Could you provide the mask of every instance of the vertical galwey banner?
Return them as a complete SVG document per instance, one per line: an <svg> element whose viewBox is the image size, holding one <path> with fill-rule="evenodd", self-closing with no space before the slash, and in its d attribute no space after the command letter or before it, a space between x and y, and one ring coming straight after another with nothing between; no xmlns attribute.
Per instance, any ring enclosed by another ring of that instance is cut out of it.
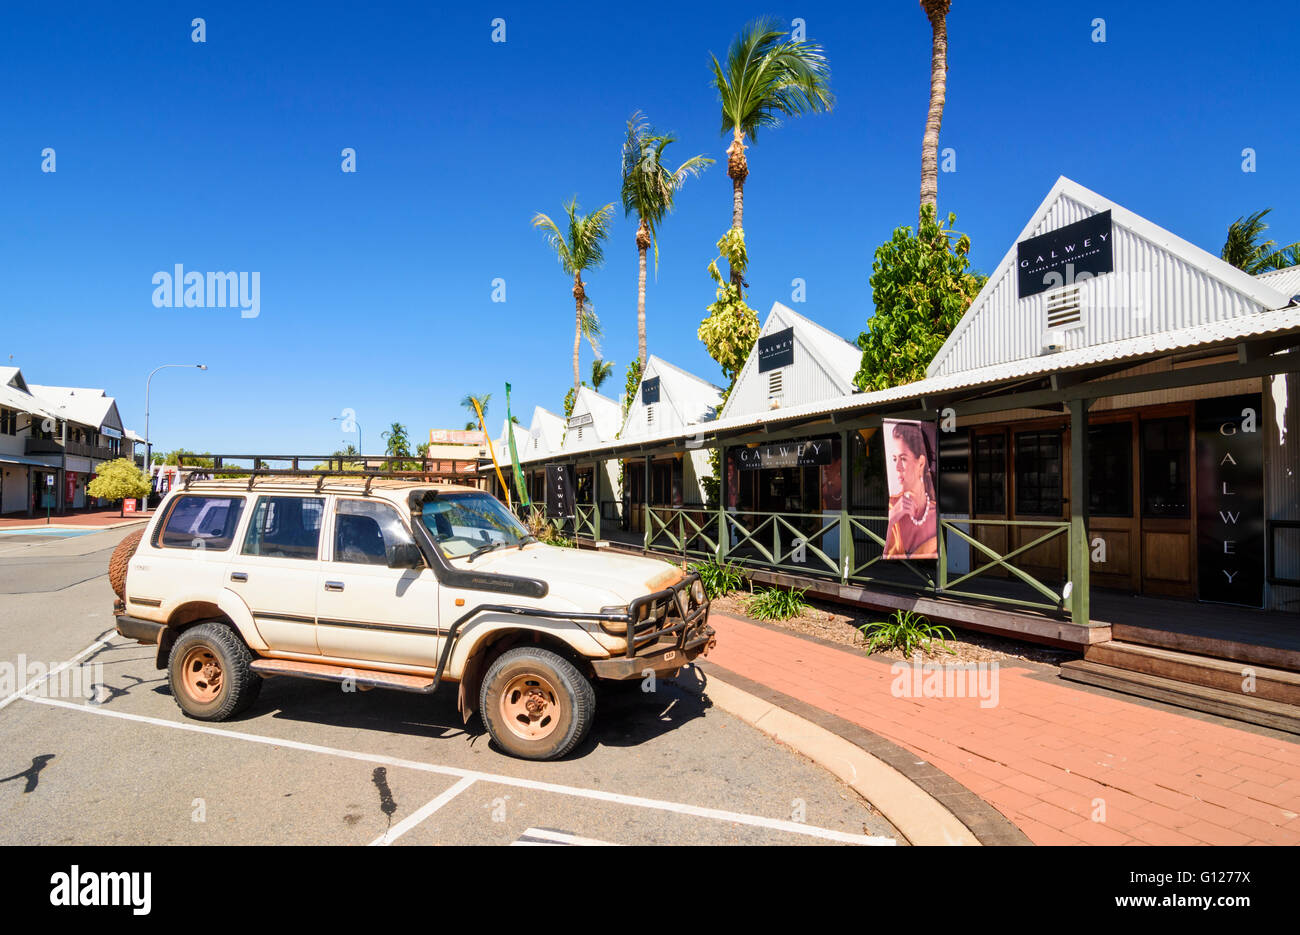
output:
<svg viewBox="0 0 1300 935"><path fill-rule="evenodd" d="M522 506L526 509L531 509L531 503L518 458L514 435L510 398L511 388L510 383L505 383L507 415L506 429L513 476Z"/></svg>
<svg viewBox="0 0 1300 935"><path fill-rule="evenodd" d="M1198 557L1198 591L1200 600L1260 607L1263 603L1266 529L1263 488L1263 453L1262 398L1259 393L1196 402L1196 498Z"/></svg>

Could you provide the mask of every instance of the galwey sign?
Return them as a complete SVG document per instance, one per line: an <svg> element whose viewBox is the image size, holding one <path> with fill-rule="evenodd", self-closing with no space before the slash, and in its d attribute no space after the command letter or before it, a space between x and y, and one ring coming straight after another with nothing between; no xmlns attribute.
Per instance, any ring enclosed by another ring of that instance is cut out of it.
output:
<svg viewBox="0 0 1300 935"><path fill-rule="evenodd" d="M1112 229L1111 212L1108 210L1017 244L1018 297L1023 299L1057 287L1071 284L1113 271Z"/></svg>
<svg viewBox="0 0 1300 935"><path fill-rule="evenodd" d="M1263 433L1260 425L1261 395L1251 394L1196 402L1198 589L1201 600L1258 607L1262 605L1265 564L1265 518L1263 488Z"/></svg>

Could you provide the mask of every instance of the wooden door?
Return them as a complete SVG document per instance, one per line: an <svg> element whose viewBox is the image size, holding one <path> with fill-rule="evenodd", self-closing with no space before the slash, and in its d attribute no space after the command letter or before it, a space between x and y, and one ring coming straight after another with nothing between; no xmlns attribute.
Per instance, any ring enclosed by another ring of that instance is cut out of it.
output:
<svg viewBox="0 0 1300 935"><path fill-rule="evenodd" d="M1135 413L1103 414L1089 419L1089 435L1086 459L1088 470L1088 519L1091 585L1137 593L1141 590L1142 547L1140 521L1140 492L1138 482L1139 421Z"/></svg>
<svg viewBox="0 0 1300 935"><path fill-rule="evenodd" d="M972 490L972 517L981 520L1004 520L1008 518L1008 473L1009 461L1007 433L1003 428L990 431L978 431L973 435L971 476ZM963 531L998 554L1003 556L1008 550L1008 527L1000 524L976 524ZM972 546L971 553L971 568L975 569L992 561L986 554ZM982 574L1006 578L1008 573L1003 568L994 568Z"/></svg>
<svg viewBox="0 0 1300 935"><path fill-rule="evenodd" d="M1180 406L1144 414L1139 426L1139 453L1141 484L1141 590L1148 594L1191 597L1196 595L1196 544L1192 499L1194 490L1193 425L1189 406Z"/></svg>
<svg viewBox="0 0 1300 935"><path fill-rule="evenodd" d="M1067 516L1069 480L1068 475L1068 437L1061 423L1057 422L1029 425L1012 432L1012 493L1010 505L1013 519L1025 521L1061 521ZM1011 563L1051 588L1065 581L1068 553L1068 535L1059 533L1041 544L1016 556ZM1016 549L1044 536L1052 530L1045 526L1012 526L1008 533L1010 551Z"/></svg>

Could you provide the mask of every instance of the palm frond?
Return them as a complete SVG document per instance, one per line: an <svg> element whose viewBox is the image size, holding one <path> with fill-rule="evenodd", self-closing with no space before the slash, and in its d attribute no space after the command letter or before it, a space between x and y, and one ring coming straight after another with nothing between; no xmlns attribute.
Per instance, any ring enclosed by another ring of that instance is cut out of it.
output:
<svg viewBox="0 0 1300 935"><path fill-rule="evenodd" d="M725 66L711 55L715 86L721 103L721 134L726 135L737 130L755 140L758 128L780 126L781 118L831 110L835 103L830 87L830 71L824 51L818 44L789 38L778 19L760 18L748 24L733 40L727 54Z"/></svg>

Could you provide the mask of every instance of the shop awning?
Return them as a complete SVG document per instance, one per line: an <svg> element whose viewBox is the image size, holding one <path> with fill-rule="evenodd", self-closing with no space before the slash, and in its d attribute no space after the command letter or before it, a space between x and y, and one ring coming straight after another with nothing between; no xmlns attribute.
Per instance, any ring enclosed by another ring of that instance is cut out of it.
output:
<svg viewBox="0 0 1300 935"><path fill-rule="evenodd" d="M33 458L13 455L0 454L0 463L40 467L53 469L57 469L58 466Z"/></svg>

